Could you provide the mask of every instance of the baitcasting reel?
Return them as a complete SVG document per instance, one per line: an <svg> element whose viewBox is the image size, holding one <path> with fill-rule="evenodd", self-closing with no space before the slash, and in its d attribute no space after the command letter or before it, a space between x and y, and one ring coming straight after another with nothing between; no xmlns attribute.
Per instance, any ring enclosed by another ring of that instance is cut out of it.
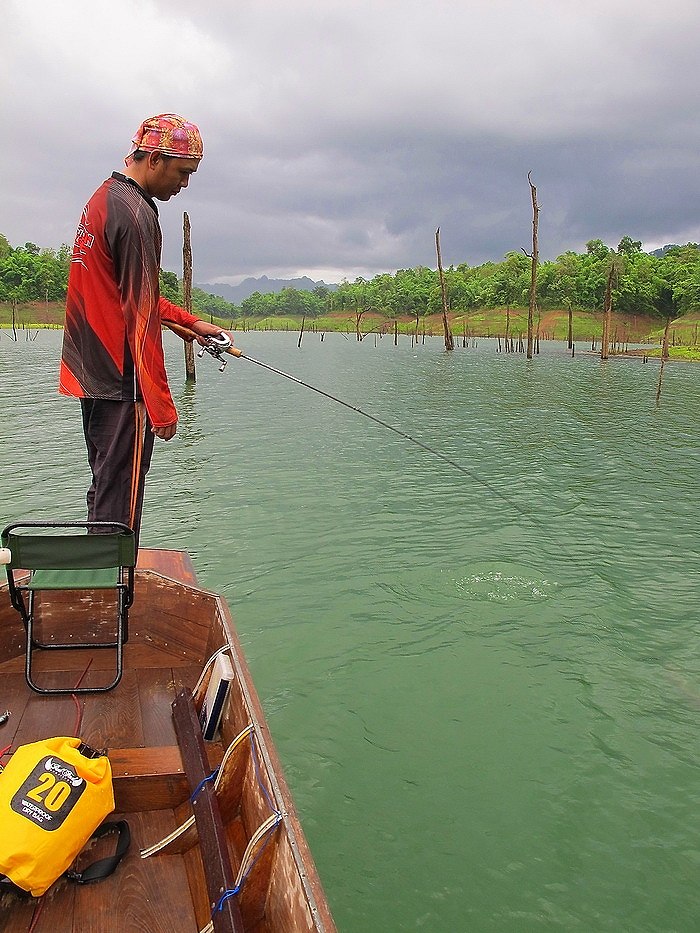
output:
<svg viewBox="0 0 700 933"><path fill-rule="evenodd" d="M206 338L206 344L200 347L197 355L201 359L206 351L220 362L219 372L224 372L228 361L223 355L231 345L231 339L223 333L216 335L212 335Z"/></svg>

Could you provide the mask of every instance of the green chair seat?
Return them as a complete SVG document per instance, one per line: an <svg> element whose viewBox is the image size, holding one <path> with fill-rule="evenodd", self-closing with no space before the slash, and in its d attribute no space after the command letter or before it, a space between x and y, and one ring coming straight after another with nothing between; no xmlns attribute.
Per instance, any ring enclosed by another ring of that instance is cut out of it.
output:
<svg viewBox="0 0 700 933"><path fill-rule="evenodd" d="M113 589L119 583L120 568L114 567L112 568L60 570L47 569L34 571L28 584L27 589L36 591L41 590L71 590L94 589Z"/></svg>

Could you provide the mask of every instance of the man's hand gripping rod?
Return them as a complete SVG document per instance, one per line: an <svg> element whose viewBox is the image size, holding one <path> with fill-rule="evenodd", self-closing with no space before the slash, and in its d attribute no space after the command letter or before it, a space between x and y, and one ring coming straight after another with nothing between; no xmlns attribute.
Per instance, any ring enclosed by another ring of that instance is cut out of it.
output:
<svg viewBox="0 0 700 933"><path fill-rule="evenodd" d="M220 363L219 371L223 372L228 362L222 354L227 353L240 358L243 354L241 350L233 346L230 338L224 333L200 338L206 342L201 344L197 355L201 359L206 351ZM165 325L184 340L189 341L200 339L196 333L188 328L171 322L164 321Z"/></svg>
<svg viewBox="0 0 700 933"><path fill-rule="evenodd" d="M221 355L225 352L230 352L233 350L230 338L224 332L217 335L211 335L205 338L206 342L201 345L197 355L201 359L206 351L220 362L219 371L223 372L227 364L227 360ZM234 355L241 356L241 351L237 351Z"/></svg>

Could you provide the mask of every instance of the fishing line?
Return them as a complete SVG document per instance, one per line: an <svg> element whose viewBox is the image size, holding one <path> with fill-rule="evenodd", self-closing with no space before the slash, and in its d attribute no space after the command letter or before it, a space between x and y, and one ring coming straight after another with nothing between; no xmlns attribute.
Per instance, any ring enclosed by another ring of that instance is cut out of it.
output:
<svg viewBox="0 0 700 933"><path fill-rule="evenodd" d="M574 560L573 555L565 542L558 540L559 536L553 533L551 528L532 511L522 507L512 498L490 482L471 470L436 449L380 418L332 394L293 375L264 362L247 355L237 347L233 346L227 335L223 334L207 338L206 344L200 347L199 356L206 352L219 361L220 371L224 370L227 362L223 354L229 354L246 360L342 406L371 421L447 464L468 478L486 489L546 535L559 549L560 554L566 556L568 560ZM195 333L179 325L163 321L169 328L185 339L191 340L197 337ZM596 570L595 574L603 579L600 572Z"/></svg>
<svg viewBox="0 0 700 933"><path fill-rule="evenodd" d="M224 333L208 337L206 343L200 347L199 354L200 358L206 352L220 362L220 373L224 371L227 361L223 355L225 353L241 358L312 391L364 417L446 463L467 477L485 488L543 531L549 531L533 512L523 508L514 500L482 477L430 446L381 419L348 402L293 375L247 355L240 348L233 346L228 336ZM175 323L163 321L171 330L185 339L191 340L197 336L194 332Z"/></svg>
<svg viewBox="0 0 700 933"><path fill-rule="evenodd" d="M249 356L239 349L231 346L227 351L233 355L248 361L314 392L368 419L444 462L486 489L535 526L570 560L574 559L567 545L558 539L558 535L554 534L551 528L534 513L519 505L516 501L485 479L439 451L381 419L346 401L295 376ZM215 352L209 351L212 355L217 356Z"/></svg>
<svg viewBox="0 0 700 933"><path fill-rule="evenodd" d="M502 495L497 489L453 460L405 432L356 406L294 376L259 360L253 358L242 353L241 358L260 366L301 386L317 393L368 419L428 452L447 463L472 479L482 483L497 495Z"/></svg>
<svg viewBox="0 0 700 933"><path fill-rule="evenodd" d="M381 419L342 399L289 373L276 368L264 362L249 356L239 349L231 346L226 348L226 352L255 364L275 374L285 378L326 398L364 417L441 460L472 480L486 488L495 496L499 498L520 514L542 529L545 527L533 513L525 509L495 486L472 471L430 446ZM216 352L209 351L212 355L217 356Z"/></svg>

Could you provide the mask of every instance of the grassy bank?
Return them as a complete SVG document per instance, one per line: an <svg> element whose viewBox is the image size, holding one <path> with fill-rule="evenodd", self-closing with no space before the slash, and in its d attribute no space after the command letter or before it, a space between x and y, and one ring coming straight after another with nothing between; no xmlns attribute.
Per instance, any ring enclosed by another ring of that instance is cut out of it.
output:
<svg viewBox="0 0 700 933"><path fill-rule="evenodd" d="M516 343L521 336L525 340L527 329L527 309L496 308L460 315L451 315L450 324L456 341L477 337L504 337L507 331ZM653 316L612 314L611 344L622 350L629 344L650 344L648 355L658 355L663 333L663 322ZM360 320L359 329L362 336L375 333L427 336L440 336L444 332L440 314L418 318L400 314L396 319L373 313L364 313ZM18 331L39 327L62 327L65 306L58 302L17 304L14 310L14 326ZM675 319L669 331L670 348L674 357L696 359L700 350L700 312ZM275 316L263 318L239 317L232 319L213 319L221 326L238 331L263 330L299 331L302 324L301 316ZM573 311L573 338L576 345L600 343L603 313ZM568 335L568 312L564 310L542 311L534 323L541 340L566 340ZM339 332L355 336L357 323L355 315L342 312L303 321L306 332ZM12 304L0 302L0 328L11 328L13 324Z"/></svg>

